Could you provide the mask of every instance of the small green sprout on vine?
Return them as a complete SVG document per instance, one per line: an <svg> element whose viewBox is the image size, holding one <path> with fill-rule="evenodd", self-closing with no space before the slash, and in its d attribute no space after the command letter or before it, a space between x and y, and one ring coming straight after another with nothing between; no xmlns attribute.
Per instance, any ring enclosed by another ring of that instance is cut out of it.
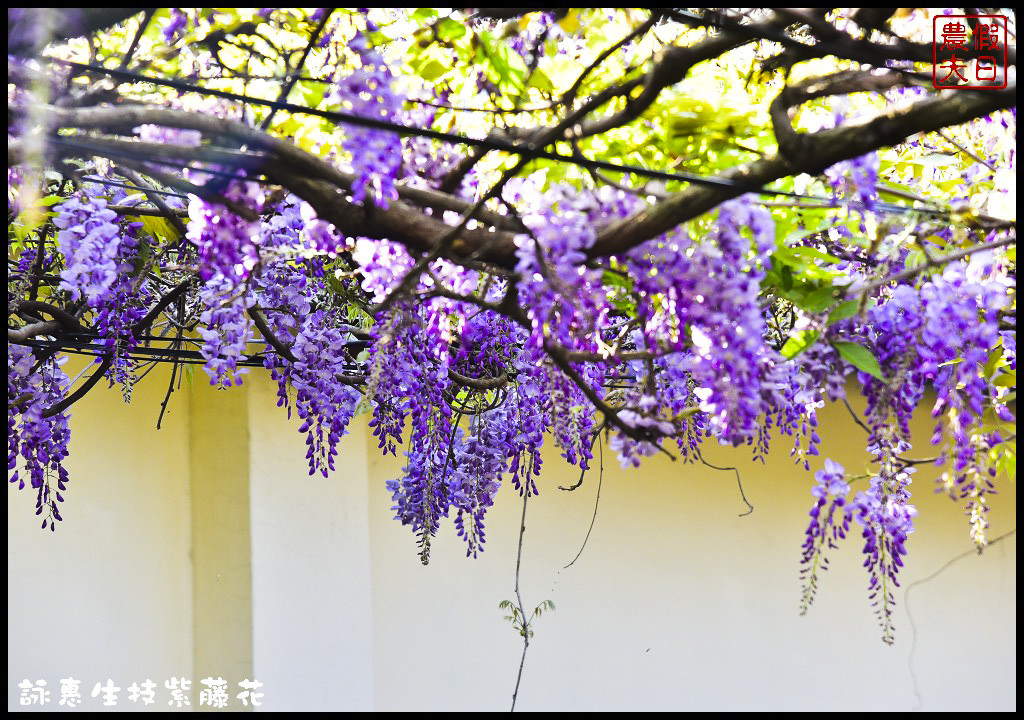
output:
<svg viewBox="0 0 1024 720"><path fill-rule="evenodd" d="M533 637L534 631L530 629L534 619L539 619L545 610L552 611L556 608L552 600L545 600L535 607L529 619L524 623L524 613L516 604L509 600L504 600L499 604L499 608L511 612L511 614L506 615L504 619L510 622L520 635L525 638Z"/></svg>

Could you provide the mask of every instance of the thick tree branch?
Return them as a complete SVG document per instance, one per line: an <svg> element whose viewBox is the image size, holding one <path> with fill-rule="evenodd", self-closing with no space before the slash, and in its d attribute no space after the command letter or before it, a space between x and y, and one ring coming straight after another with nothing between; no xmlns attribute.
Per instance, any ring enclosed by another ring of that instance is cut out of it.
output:
<svg viewBox="0 0 1024 720"><path fill-rule="evenodd" d="M66 8L17 8L17 14L8 13L8 54L22 56L38 53L42 49L39 43L54 40L63 40L90 34L117 24L147 9L143 8L101 8L70 7ZM52 14L50 21L53 34L51 38L39 38L33 30L38 23L37 12L47 12Z"/></svg>
<svg viewBox="0 0 1024 720"><path fill-rule="evenodd" d="M55 404L42 412L42 418L49 418L62 412L86 395L105 374L112 364L112 355L105 356L99 366L88 379L81 384L77 389Z"/></svg>
<svg viewBox="0 0 1024 720"><path fill-rule="evenodd" d="M192 162L217 163L223 172L241 168L254 173L260 173L270 160L270 156L264 153L209 146L193 146L164 143L150 143L133 140L77 135L57 138L55 142L55 154L68 157L90 157L94 155L112 159L138 162L157 163L173 168L189 168L201 173L206 171L202 168L190 168Z"/></svg>
<svg viewBox="0 0 1024 720"><path fill-rule="evenodd" d="M817 174L838 162L863 155L881 148L895 145L920 132L929 132L987 115L998 110L1014 107L1016 103L1016 84L1004 89L979 94L951 91L861 123L851 124L807 136L807 152L802 156L791 160L777 155L726 171L719 178L738 183L740 187L691 187L601 231L587 256L592 259L620 254L712 209L722 202L745 193L743 186L754 190L778 179L800 173Z"/></svg>
<svg viewBox="0 0 1024 720"><path fill-rule="evenodd" d="M49 315L55 319L63 329L73 332L83 332L88 330L74 316L62 309L45 302L25 299L18 302L18 309L38 313L44 313Z"/></svg>
<svg viewBox="0 0 1024 720"><path fill-rule="evenodd" d="M786 86L771 104L770 115L780 154L789 159L797 161L807 154L811 136L805 133L799 133L793 127L789 115L789 110L810 100L822 97L868 91L881 92L895 86L908 84L906 80L900 73L888 73L880 75L870 71L850 70L823 77L810 79L793 86Z"/></svg>
<svg viewBox="0 0 1024 720"><path fill-rule="evenodd" d="M238 202L210 190L200 185L195 184L169 173L163 172L139 163L122 159L120 163L127 167L149 176L163 185L184 193L195 195L213 204L220 204L237 215L251 222L255 222L259 217L255 211Z"/></svg>
<svg viewBox="0 0 1024 720"><path fill-rule="evenodd" d="M292 174L326 181L340 189L349 190L355 180L354 175L340 171L325 161L302 150L289 141L276 138L232 120L194 113L139 105L135 106L83 108L47 108L57 126L128 133L141 124L153 124L199 131L209 139L230 138L265 152L256 159L246 159L246 153L208 146L196 147L165 145L162 150L158 145L125 140L89 137L71 140L99 155L122 153L156 153L152 157L178 161L203 160L262 170L272 163ZM465 212L473 204L441 192L401 185L397 188L400 198L414 204L435 209ZM475 217L481 222L507 230L522 231L521 225L511 218L486 210L480 210ZM9 143L8 164L15 165L25 161L23 140Z"/></svg>
<svg viewBox="0 0 1024 720"><path fill-rule="evenodd" d="M933 59L933 47L929 44L912 42L897 36L895 44L882 44L873 42L867 39L857 39L831 25L824 17L802 9L791 9L779 8L777 12L797 22L807 25L820 43L822 54L869 63L879 66L890 60L899 60L931 63ZM958 58L973 59L985 53L970 45L957 52ZM1007 47L1007 59L1009 64L1015 65L1015 49ZM884 10L878 8L868 9L863 10Z"/></svg>
<svg viewBox="0 0 1024 720"><path fill-rule="evenodd" d="M260 311L254 307L250 307L247 311L255 326L260 333L264 338L277 352L280 355L291 363L297 362L297 359L289 347L285 345L275 334Z"/></svg>
<svg viewBox="0 0 1024 720"><path fill-rule="evenodd" d="M506 184L529 160L521 156L515 166L504 172L498 181L469 208L460 217L458 223L437 240L428 253L421 257L381 303L370 311L374 315L384 312L396 301L412 290L416 285L422 273L434 261L441 257L459 234L478 211L482 209L485 202L499 195Z"/></svg>
<svg viewBox="0 0 1024 720"><path fill-rule="evenodd" d="M448 375L450 379L459 385L477 390L491 390L503 387L508 383L508 375L504 372L500 373L499 375L491 378L475 378L464 375L449 367Z"/></svg>
<svg viewBox="0 0 1024 720"><path fill-rule="evenodd" d="M61 328L61 323L54 321L45 321L26 325L16 329L8 328L8 342L20 343L26 340L43 335L56 335Z"/></svg>
<svg viewBox="0 0 1024 720"><path fill-rule="evenodd" d="M307 201L322 219L332 223L345 235L394 240L403 244L416 253L429 253L437 239L444 236L451 230L450 226L437 219L427 216L400 202L391 202L386 210L364 207L351 202L337 186L326 181L302 177L272 168L269 175L276 181ZM508 267L507 261L514 256L514 236L510 233L464 228L452 239L448 255L457 258L467 258L479 252L476 258Z"/></svg>
<svg viewBox="0 0 1024 720"><path fill-rule="evenodd" d="M803 172L817 174L835 163L904 141L911 135L959 124L1015 105L1015 87L983 93L949 92L865 122L823 131L807 137L808 152L799 158L769 157L727 171L715 179L738 186L693 186L601 231L588 255L591 259L619 254L706 212L726 200L786 176ZM320 216L348 235L391 239L402 243L418 253L427 253L450 226L397 201L384 210L358 206L346 199L344 191L352 179L285 140L273 138L235 122L179 111L135 106L120 108L51 109L55 124L62 127L130 129L144 122L198 130L209 136L225 135L238 138L273 155L277 161L266 169L275 180L311 204ZM508 269L515 266L515 245L512 233L464 229L452 244L449 253L454 258L475 257Z"/></svg>

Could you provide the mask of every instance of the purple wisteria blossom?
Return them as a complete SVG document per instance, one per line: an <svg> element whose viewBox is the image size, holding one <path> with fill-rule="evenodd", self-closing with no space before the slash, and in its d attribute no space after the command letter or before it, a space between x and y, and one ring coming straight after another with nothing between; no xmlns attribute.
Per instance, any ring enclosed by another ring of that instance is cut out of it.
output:
<svg viewBox="0 0 1024 720"><path fill-rule="evenodd" d="M58 206L54 224L59 230L57 237L57 249L65 259L65 268L60 272L61 279L60 288L68 291L72 300L85 299L90 306L96 307L106 300L118 276L118 254L122 239L122 234L117 222L117 215L107 208L107 200L87 192L72 197Z"/></svg>
<svg viewBox="0 0 1024 720"><path fill-rule="evenodd" d="M19 489L23 489L27 478L31 487L37 490L36 515L43 517L42 526L55 530L55 523L62 520L58 504L64 500L68 475L63 463L68 454L68 444L70 440L69 416L66 409L44 418L44 412L63 399L69 390L70 380L60 367L68 359L52 357L39 361L30 348L22 345L8 345L8 454L9 482L18 484Z"/></svg>
<svg viewBox="0 0 1024 720"><path fill-rule="evenodd" d="M337 455L337 446L361 399L359 391L342 380L344 376L351 373L352 361L348 347L349 335L335 326L323 310L312 313L306 317L291 348L296 361L287 365L283 375L295 391L294 407L302 422L300 432L307 432L307 457L311 476L318 471L325 477L335 469L334 460Z"/></svg>
<svg viewBox="0 0 1024 720"><path fill-rule="evenodd" d="M205 281L199 292L199 298L205 308L199 317L203 325L198 330L203 342L199 350L205 361L204 367L213 385L228 387L241 384L241 376L248 372L247 368L238 366L238 362L245 354L247 345L250 340L252 323L246 311L255 304L251 296L231 278L218 274Z"/></svg>
<svg viewBox="0 0 1024 720"><path fill-rule="evenodd" d="M188 15L180 8L169 8L170 15L168 21L161 30L162 38L166 44L172 45L178 41L188 29L189 19Z"/></svg>
<svg viewBox="0 0 1024 720"><path fill-rule="evenodd" d="M189 217L187 239L198 248L201 280L207 281L219 275L236 282L244 282L259 261L260 222L248 220L215 203L208 202L196 196L191 196L188 207ZM251 182L232 182L225 192L225 196L257 212L261 210L264 198L259 185Z"/></svg>
<svg viewBox="0 0 1024 720"><path fill-rule="evenodd" d="M842 465L830 459L825 459L825 469L817 472L815 476L817 483L810 491L816 500L809 513L811 519L805 533L801 563L801 577L804 585L801 602L801 612L806 614L817 592L818 573L828 569L827 550L837 547L837 541L846 537L850 526L850 513L843 510L850 490Z"/></svg>
<svg viewBox="0 0 1024 720"><path fill-rule="evenodd" d="M403 110L404 97L396 90L392 72L380 53L371 47L365 33L357 33L349 43L349 48L359 56L361 65L350 75L337 81L326 97L327 102L342 107L353 114L372 119L400 123ZM383 208L398 198L395 182L402 166L402 149L400 137L393 131L351 125L348 129L344 147L350 154L353 169L357 177L352 189L353 200L358 203L368 201ZM368 22L367 33L377 29Z"/></svg>

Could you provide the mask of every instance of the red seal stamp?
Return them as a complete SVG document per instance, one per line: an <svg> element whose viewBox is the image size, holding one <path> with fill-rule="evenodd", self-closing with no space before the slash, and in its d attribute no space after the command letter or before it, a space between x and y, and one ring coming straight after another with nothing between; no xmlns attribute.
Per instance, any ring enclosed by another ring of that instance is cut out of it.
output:
<svg viewBox="0 0 1024 720"><path fill-rule="evenodd" d="M933 18L933 86L937 89L999 89L1007 87L1007 44L1008 38L1006 17L1001 15L938 15Z"/></svg>

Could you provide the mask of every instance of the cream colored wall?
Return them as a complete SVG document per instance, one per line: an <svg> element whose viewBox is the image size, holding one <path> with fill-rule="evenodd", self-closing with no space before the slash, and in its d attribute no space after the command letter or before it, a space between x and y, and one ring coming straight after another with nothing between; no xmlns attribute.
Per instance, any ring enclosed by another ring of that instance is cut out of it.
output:
<svg viewBox="0 0 1024 720"><path fill-rule="evenodd" d="M175 394L161 431L154 430L168 376L156 371L136 388L132 404L125 405L118 390L98 387L73 407L71 456L67 462L70 480L62 513L65 519L53 533L41 530L34 514L35 492L9 485L8 520L8 709L20 709L18 683L25 679L45 679L51 692L58 689L60 677L82 680L81 693L88 702L94 683L111 679L122 688L149 678L161 685L172 676L192 676L192 570L190 544L188 451L189 407L187 393ZM54 694L49 710L56 708L59 693ZM66 369L73 376L79 368L70 363Z"/></svg>
<svg viewBox="0 0 1024 720"><path fill-rule="evenodd" d="M17 682L24 677L100 672L126 684L144 668L156 679L176 674L250 668L265 686L264 709L507 709L522 645L496 605L512 595L520 504L513 490L503 487L489 519L487 550L472 561L446 521L429 566L420 565L413 535L393 520L384 481L400 472L401 459L380 457L362 417L342 443L337 471L329 480L306 475L303 437L275 404L269 379L254 372L243 389L220 394L202 385L174 396L163 431L152 430L164 383L148 378L127 409L110 393L92 393L75 409L72 475L65 526L52 536L31 527L32 497L9 492L9 707L17 708ZM784 439L766 466L752 464L744 452L709 447L709 461L738 465L755 513L745 517L733 474L653 457L639 471L623 472L607 453L597 518L588 546L570 569L594 512L597 472L572 494L556 489L579 479L554 452L546 455L540 495L529 503L521 583L526 604L552 599L558 609L540 619L526 661L517 707L524 709L1015 709L1015 536L978 556L969 554L920 584L970 547L961 510L950 499L932 494L927 469L919 472L915 499L921 511L903 578L895 647L884 647L868 603L856 536L837 552L809 616L799 617L798 555L810 502L811 475L790 464ZM824 452L853 470L863 465L863 436L840 408L823 413ZM994 499L993 537L1015 527L1015 485L1005 482ZM924 417L914 426L925 455L931 423ZM220 619L235 619L221 636L209 631ZM109 426L121 440L112 454Z"/></svg>
<svg viewBox="0 0 1024 720"><path fill-rule="evenodd" d="M357 422L340 450L336 471L329 479L308 476L304 438L297 430L299 423L276 406L276 389L267 382L253 382L249 402L253 587L254 657L255 676L266 685L263 710L373 710L372 621L373 612L367 510L366 427Z"/></svg>
<svg viewBox="0 0 1024 720"><path fill-rule="evenodd" d="M247 416L250 392L246 386L229 391L209 386L204 372L199 371L195 383L186 389L190 405L188 445L191 500L191 546L194 624L191 630L194 637L193 676L198 681L207 677L224 678L234 690L238 682L254 678L253 661L252 546L249 510L250 502L249 454L251 431L248 423L238 421Z"/></svg>

